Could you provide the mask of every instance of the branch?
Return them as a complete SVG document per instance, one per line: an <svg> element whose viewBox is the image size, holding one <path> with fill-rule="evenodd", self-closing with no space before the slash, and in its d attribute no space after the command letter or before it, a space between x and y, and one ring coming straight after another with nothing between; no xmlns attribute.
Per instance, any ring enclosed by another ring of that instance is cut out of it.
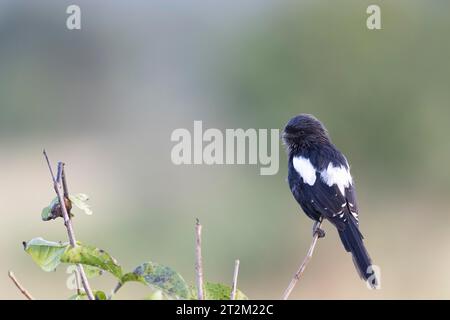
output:
<svg viewBox="0 0 450 320"><path fill-rule="evenodd" d="M203 279L202 253L201 252L201 234L202 226L197 218L195 227L196 235L196 247L195 251L196 255L196 266L195 264L196 278L197 290L198 300L204 300Z"/></svg>
<svg viewBox="0 0 450 320"><path fill-rule="evenodd" d="M63 194L65 198L69 199L69 193L66 178L64 167L64 163L63 165L63 168L61 174L61 179L63 190ZM70 210L68 207L68 212L70 215Z"/></svg>
<svg viewBox="0 0 450 320"><path fill-rule="evenodd" d="M64 194L67 193L67 185L65 182L64 163L58 161L58 169L56 179L55 177L47 154L44 149L44 155L46 159L53 181L55 191L58 197L58 200L61 208L62 214L67 231L71 247L77 247L75 235L69 213L67 209ZM90 301L95 299L95 298L88 281L83 267L81 264L77 264L78 273L79 273L83 287ZM65 187L63 187L63 183ZM64 183L63 182L64 177Z"/></svg>
<svg viewBox="0 0 450 320"><path fill-rule="evenodd" d="M318 231L322 223L322 220L315 225L314 231L315 230L313 238L309 249L306 256L289 284L282 297L282 300L287 300L295 286L303 274L308 264L312 257L317 241L320 237L320 232Z"/></svg>
<svg viewBox="0 0 450 320"><path fill-rule="evenodd" d="M236 298L237 287L237 283L239 268L240 261L239 260L235 260L235 265L233 278L232 289L230 296L230 300L235 300Z"/></svg>
<svg viewBox="0 0 450 320"><path fill-rule="evenodd" d="M77 295L80 295L81 293L80 285L79 280L78 270L74 268L73 273L75 277L75 281L77 290Z"/></svg>
<svg viewBox="0 0 450 320"><path fill-rule="evenodd" d="M28 300L35 300L33 296L21 285L15 277L12 271L9 271L8 274L9 277L20 291Z"/></svg>
<svg viewBox="0 0 450 320"><path fill-rule="evenodd" d="M51 175L53 183L57 182L56 181L56 179L54 175L53 170L51 165L47 154L45 148L43 151L43 154L45 158Z"/></svg>
<svg viewBox="0 0 450 320"><path fill-rule="evenodd" d="M65 177L64 168L64 163L60 162L59 161L58 166L57 180L55 184L55 188L61 208L65 225L67 229L70 243L71 247L76 247L77 245L72 223L65 201L64 195L68 194L67 185ZM83 267L81 264L77 264L77 270L80 276L83 287L90 301L91 300L95 300L95 298L91 288L90 287L88 280Z"/></svg>

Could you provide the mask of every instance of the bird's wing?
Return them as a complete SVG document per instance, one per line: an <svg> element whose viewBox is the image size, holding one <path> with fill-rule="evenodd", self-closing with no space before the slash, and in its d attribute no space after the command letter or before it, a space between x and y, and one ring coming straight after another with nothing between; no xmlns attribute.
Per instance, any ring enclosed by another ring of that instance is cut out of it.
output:
<svg viewBox="0 0 450 320"><path fill-rule="evenodd" d="M359 223L359 218L358 216L359 212L356 197L355 187L352 183L348 188L345 189L345 195L348 207L349 212L351 213L351 217L358 226Z"/></svg>
<svg viewBox="0 0 450 320"><path fill-rule="evenodd" d="M339 166L331 162L320 171L311 163L310 159L301 156L297 157L293 157L290 170L291 173L290 182L291 189L295 197L309 217L316 217L320 216L325 218L332 222L338 229L344 229L349 219L357 223L357 213L354 188L352 178L349 171L347 163L343 163Z"/></svg>
<svg viewBox="0 0 450 320"><path fill-rule="evenodd" d="M320 215L328 220L338 227L338 229L344 228L348 218L348 207L346 198L341 193L337 185L328 185L320 179L319 175L313 185L303 184L303 198L307 201L310 208L320 213Z"/></svg>

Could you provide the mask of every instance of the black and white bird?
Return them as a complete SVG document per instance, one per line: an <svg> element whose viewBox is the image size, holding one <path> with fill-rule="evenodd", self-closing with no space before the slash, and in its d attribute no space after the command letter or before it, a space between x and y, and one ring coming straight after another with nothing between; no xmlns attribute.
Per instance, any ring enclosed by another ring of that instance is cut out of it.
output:
<svg viewBox="0 0 450 320"><path fill-rule="evenodd" d="M377 287L377 282L369 255L363 243L363 237L359 229L358 209L357 205L354 185L347 159L336 147L331 141L327 131L321 122L312 115L302 114L291 119L285 127L282 136L288 155L288 180L291 191L294 197L308 217L314 220L313 234L318 233L320 238L326 234L318 227L324 218L329 221L337 228L341 240L347 252L352 254L354 263L362 279L366 281L373 287Z"/></svg>

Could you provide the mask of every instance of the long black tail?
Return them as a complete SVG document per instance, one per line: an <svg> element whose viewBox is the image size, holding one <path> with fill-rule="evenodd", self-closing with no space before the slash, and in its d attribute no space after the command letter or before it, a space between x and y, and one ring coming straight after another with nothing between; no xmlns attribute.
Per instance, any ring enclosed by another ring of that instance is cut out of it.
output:
<svg viewBox="0 0 450 320"><path fill-rule="evenodd" d="M378 286L378 280L372 267L372 262L370 257L364 245L363 241L363 237L355 221L351 217L343 230L339 230L339 234L342 242L347 252L351 252L355 266L360 276L364 281L368 282L371 287L374 288Z"/></svg>

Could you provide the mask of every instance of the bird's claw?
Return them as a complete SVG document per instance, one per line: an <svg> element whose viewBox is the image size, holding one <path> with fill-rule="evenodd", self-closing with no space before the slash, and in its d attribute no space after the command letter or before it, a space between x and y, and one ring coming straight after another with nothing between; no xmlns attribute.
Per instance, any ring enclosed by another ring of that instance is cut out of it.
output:
<svg viewBox="0 0 450 320"><path fill-rule="evenodd" d="M320 228L317 228L314 233L314 237L317 233L318 238L324 238L326 234L324 230Z"/></svg>
<svg viewBox="0 0 450 320"><path fill-rule="evenodd" d="M313 226L313 237L317 235L319 239L325 237L326 234L324 230L319 227L320 226L320 222L315 222Z"/></svg>

